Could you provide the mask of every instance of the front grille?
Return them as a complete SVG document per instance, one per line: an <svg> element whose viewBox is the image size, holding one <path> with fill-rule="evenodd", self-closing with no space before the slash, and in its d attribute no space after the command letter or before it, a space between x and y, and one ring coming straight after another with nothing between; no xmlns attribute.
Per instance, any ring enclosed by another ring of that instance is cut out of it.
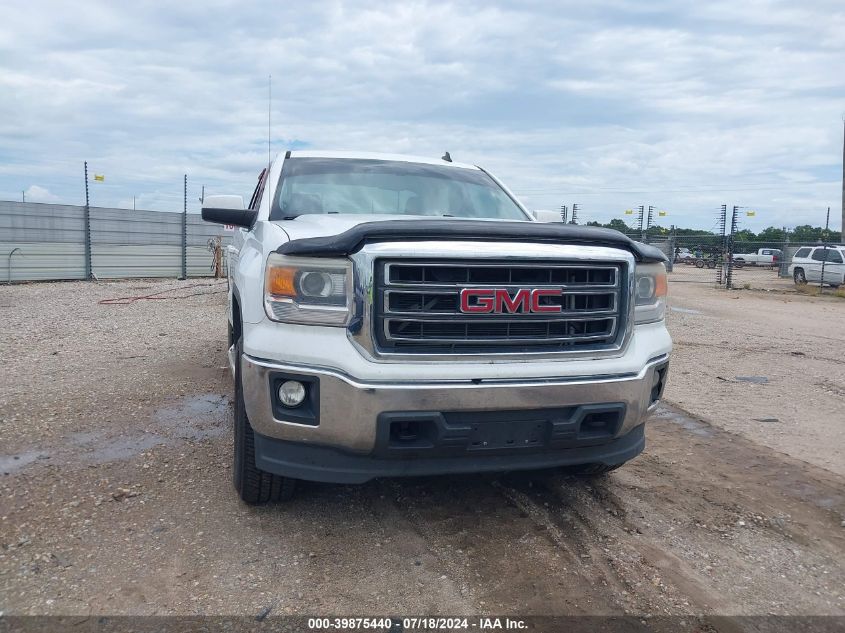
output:
<svg viewBox="0 0 845 633"><path fill-rule="evenodd" d="M544 262L485 262L394 260L377 260L375 273L374 312L375 339L381 351L399 353L508 353L605 349L613 347L624 330L625 298L625 265L620 263ZM462 313L460 294L463 288L507 290L510 297L519 297L519 291L539 289L561 291L561 296L541 296L538 301L541 307L560 307L560 312L531 312L524 303L490 314Z"/></svg>

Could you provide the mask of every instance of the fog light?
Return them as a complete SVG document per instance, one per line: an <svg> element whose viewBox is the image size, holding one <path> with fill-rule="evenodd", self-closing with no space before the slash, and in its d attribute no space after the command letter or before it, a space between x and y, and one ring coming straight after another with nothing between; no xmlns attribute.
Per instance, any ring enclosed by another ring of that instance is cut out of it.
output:
<svg viewBox="0 0 845 633"><path fill-rule="evenodd" d="M296 407L303 403L306 396L306 390L304 385L300 382L291 380L292 381L286 381L279 386L278 394L280 402L287 407Z"/></svg>

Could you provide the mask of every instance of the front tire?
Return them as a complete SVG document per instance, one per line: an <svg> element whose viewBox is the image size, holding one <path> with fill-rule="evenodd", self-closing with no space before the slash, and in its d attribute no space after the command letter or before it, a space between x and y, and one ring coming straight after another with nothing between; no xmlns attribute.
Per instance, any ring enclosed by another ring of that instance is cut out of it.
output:
<svg viewBox="0 0 845 633"><path fill-rule="evenodd" d="M799 268L794 270L793 277L795 285L806 285L807 281L806 276L804 270Z"/></svg>
<svg viewBox="0 0 845 633"><path fill-rule="evenodd" d="M257 468L255 462L255 453L254 432L249 421L245 408L241 378L242 337L237 340L237 353L235 371L234 449L233 468L233 484L240 498L249 505L259 505L274 501L282 501L289 500L295 492L296 480L266 472Z"/></svg>

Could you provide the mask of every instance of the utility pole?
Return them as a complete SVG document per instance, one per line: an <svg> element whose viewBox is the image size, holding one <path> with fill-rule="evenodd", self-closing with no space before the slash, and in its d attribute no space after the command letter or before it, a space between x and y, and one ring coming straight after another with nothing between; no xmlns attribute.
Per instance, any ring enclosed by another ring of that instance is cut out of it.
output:
<svg viewBox="0 0 845 633"><path fill-rule="evenodd" d="M563 224L567 223L568 219L568 207L565 205L561 205L560 210L561 208L561 220Z"/></svg>
<svg viewBox="0 0 845 633"><path fill-rule="evenodd" d="M25 202L25 190L22 190L22 202L26 203Z"/></svg>
<svg viewBox="0 0 845 633"><path fill-rule="evenodd" d="M199 199L200 203L203 204L204 202L204 185L202 185L201 191L201 195Z"/></svg>
<svg viewBox="0 0 845 633"><path fill-rule="evenodd" d="M580 204L573 204L572 207L572 216L571 223L573 224L577 224L577 213L580 208Z"/></svg>
<svg viewBox="0 0 845 633"><path fill-rule="evenodd" d="M136 196L133 195L133 211L137 210L136 209Z"/></svg>
<svg viewBox="0 0 845 633"><path fill-rule="evenodd" d="M845 117L843 117L843 153L842 176L842 181L841 218L842 222L841 229L842 236L841 243L845 243Z"/></svg>

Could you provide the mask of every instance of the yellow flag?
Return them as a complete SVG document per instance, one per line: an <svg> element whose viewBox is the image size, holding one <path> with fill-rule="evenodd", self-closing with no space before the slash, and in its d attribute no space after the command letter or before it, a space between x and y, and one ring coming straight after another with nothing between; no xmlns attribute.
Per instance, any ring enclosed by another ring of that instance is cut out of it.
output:
<svg viewBox="0 0 845 633"><path fill-rule="evenodd" d="M101 174L94 174L94 180L100 182L104 182L105 178L105 176Z"/></svg>
<svg viewBox="0 0 845 633"><path fill-rule="evenodd" d="M629 209L628 209L624 211L625 215L633 215L633 210Z"/></svg>
<svg viewBox="0 0 845 633"><path fill-rule="evenodd" d="M659 217L663 217L667 216L667 212L665 211L659 211L658 214Z"/></svg>
<svg viewBox="0 0 845 633"><path fill-rule="evenodd" d="M749 217L754 217L756 216L756 212L752 210L750 210L746 212L746 216Z"/></svg>

